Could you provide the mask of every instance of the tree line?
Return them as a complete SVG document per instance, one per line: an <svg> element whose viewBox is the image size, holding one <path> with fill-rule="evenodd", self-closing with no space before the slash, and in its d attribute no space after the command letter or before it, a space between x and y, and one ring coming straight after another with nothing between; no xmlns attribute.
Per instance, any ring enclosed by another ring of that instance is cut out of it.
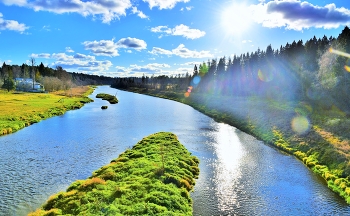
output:
<svg viewBox="0 0 350 216"><path fill-rule="evenodd" d="M110 77L94 75L72 72L68 72L60 66L56 66L56 68L52 68L45 66L42 62L38 65L36 65L34 57L30 59L31 64L29 65L24 63L21 65L8 65L4 62L0 70L0 86L1 86L9 91L15 89L15 78L29 78L33 80L33 83L38 82L44 85L46 91L51 91L66 90L70 88L75 86L88 85L109 85L113 83L114 79Z"/></svg>
<svg viewBox="0 0 350 216"><path fill-rule="evenodd" d="M132 77L128 78L117 78L113 86L117 88L139 87L144 88L164 90L175 90L186 91L191 85L191 91L209 94L231 96L257 96L267 98L272 98L278 100L306 100L316 105L326 108L335 105L350 114L350 60L346 57L338 54L334 50L346 53L350 53L350 29L346 26L342 31L337 38L324 36L317 39L315 36L304 43L302 40L294 41L283 46L281 45L279 49L274 49L269 44L264 51L258 48L255 52L241 54L226 58L225 56L218 59L212 59L195 66L192 74L167 76L154 76L150 77L144 76L141 78Z"/></svg>

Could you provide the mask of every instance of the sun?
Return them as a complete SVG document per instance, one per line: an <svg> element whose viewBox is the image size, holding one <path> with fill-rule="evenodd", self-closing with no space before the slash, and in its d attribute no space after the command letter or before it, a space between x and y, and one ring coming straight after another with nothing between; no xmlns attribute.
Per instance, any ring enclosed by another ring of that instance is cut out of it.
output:
<svg viewBox="0 0 350 216"><path fill-rule="evenodd" d="M251 25L251 18L252 20L251 13L249 7L243 4L233 4L228 7L224 8L220 13L221 13L221 26L226 34L237 36L238 36L248 31Z"/></svg>

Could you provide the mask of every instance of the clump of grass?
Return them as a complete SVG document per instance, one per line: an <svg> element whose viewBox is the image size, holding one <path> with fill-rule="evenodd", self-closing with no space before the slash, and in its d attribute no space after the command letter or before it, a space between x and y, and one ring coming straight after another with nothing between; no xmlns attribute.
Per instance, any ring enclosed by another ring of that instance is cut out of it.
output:
<svg viewBox="0 0 350 216"><path fill-rule="evenodd" d="M104 93L100 93L96 95L96 98L102 98L102 100L106 100L109 101L110 104L114 104L118 103L118 98L117 100L116 96L111 95Z"/></svg>
<svg viewBox="0 0 350 216"><path fill-rule="evenodd" d="M193 188L195 181L199 174L199 159L191 155L187 150L178 140L175 134L164 132L160 132L144 138L131 148L122 153L117 159L112 160L110 164L104 166L94 172L91 177L86 180L79 180L71 184L68 188L66 192L61 192L50 197L48 201L39 209L28 215L32 216L53 215L63 215L67 214L76 215L186 215L192 215L192 200L189 193Z"/></svg>

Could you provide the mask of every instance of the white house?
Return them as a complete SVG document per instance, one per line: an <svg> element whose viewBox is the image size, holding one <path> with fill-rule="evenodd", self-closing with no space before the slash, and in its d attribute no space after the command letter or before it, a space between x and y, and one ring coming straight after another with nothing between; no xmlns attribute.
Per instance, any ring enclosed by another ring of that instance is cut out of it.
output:
<svg viewBox="0 0 350 216"><path fill-rule="evenodd" d="M16 90L20 91L37 92L44 92L45 90L43 85L37 82L34 82L34 89L33 86L33 79L29 78L15 78L15 80Z"/></svg>

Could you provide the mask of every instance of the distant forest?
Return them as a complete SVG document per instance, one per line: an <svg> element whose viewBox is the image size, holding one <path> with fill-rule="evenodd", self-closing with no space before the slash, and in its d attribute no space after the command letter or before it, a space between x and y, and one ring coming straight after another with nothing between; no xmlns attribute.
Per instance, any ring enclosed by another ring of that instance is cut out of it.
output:
<svg viewBox="0 0 350 216"><path fill-rule="evenodd" d="M292 42L280 47L279 49L273 49L270 44L265 50L257 49L255 52L247 53L226 58L212 59L199 65L194 66L193 74L166 76L134 78L118 78L112 86L117 88L126 89L129 87L135 87L151 89L197 92L208 94L231 96L256 96L269 98L277 100L289 100L308 101L323 108L330 108L333 104L350 115L350 58L338 54L350 53L350 29L346 26L337 38L324 36L318 39L315 36L304 43L302 40Z"/></svg>
<svg viewBox="0 0 350 216"><path fill-rule="evenodd" d="M46 90L49 91L66 90L70 88L75 86L88 85L110 85L115 82L114 78L104 76L92 75L82 73L68 72L60 66L58 66L54 69L43 65L42 61L39 66L35 66L35 59L31 58L32 65L22 64L21 66L17 65L8 65L4 62L1 68L0 73L0 84L3 88L11 90L15 88L14 81L15 78L34 78L36 82L39 82L44 85Z"/></svg>
<svg viewBox="0 0 350 216"><path fill-rule="evenodd" d="M330 108L333 104L350 115L350 59L337 51L350 54L350 29L346 26L337 38L324 36L320 38L313 37L305 43L301 40L286 44L278 49L273 49L270 44L265 50L258 49L254 52L241 54L226 58L212 59L194 66L193 73L181 74L170 76L164 75L121 78L114 78L66 71L58 65L55 69L42 65L35 66L35 59L31 59L31 65L7 65L3 63L0 72L0 87L14 89L13 79L18 77L33 78L44 85L47 91L67 89L76 85L111 85L116 88L125 89L132 87L173 91L194 92L208 94L230 96L255 96L280 100L291 100L306 101L324 108Z"/></svg>

